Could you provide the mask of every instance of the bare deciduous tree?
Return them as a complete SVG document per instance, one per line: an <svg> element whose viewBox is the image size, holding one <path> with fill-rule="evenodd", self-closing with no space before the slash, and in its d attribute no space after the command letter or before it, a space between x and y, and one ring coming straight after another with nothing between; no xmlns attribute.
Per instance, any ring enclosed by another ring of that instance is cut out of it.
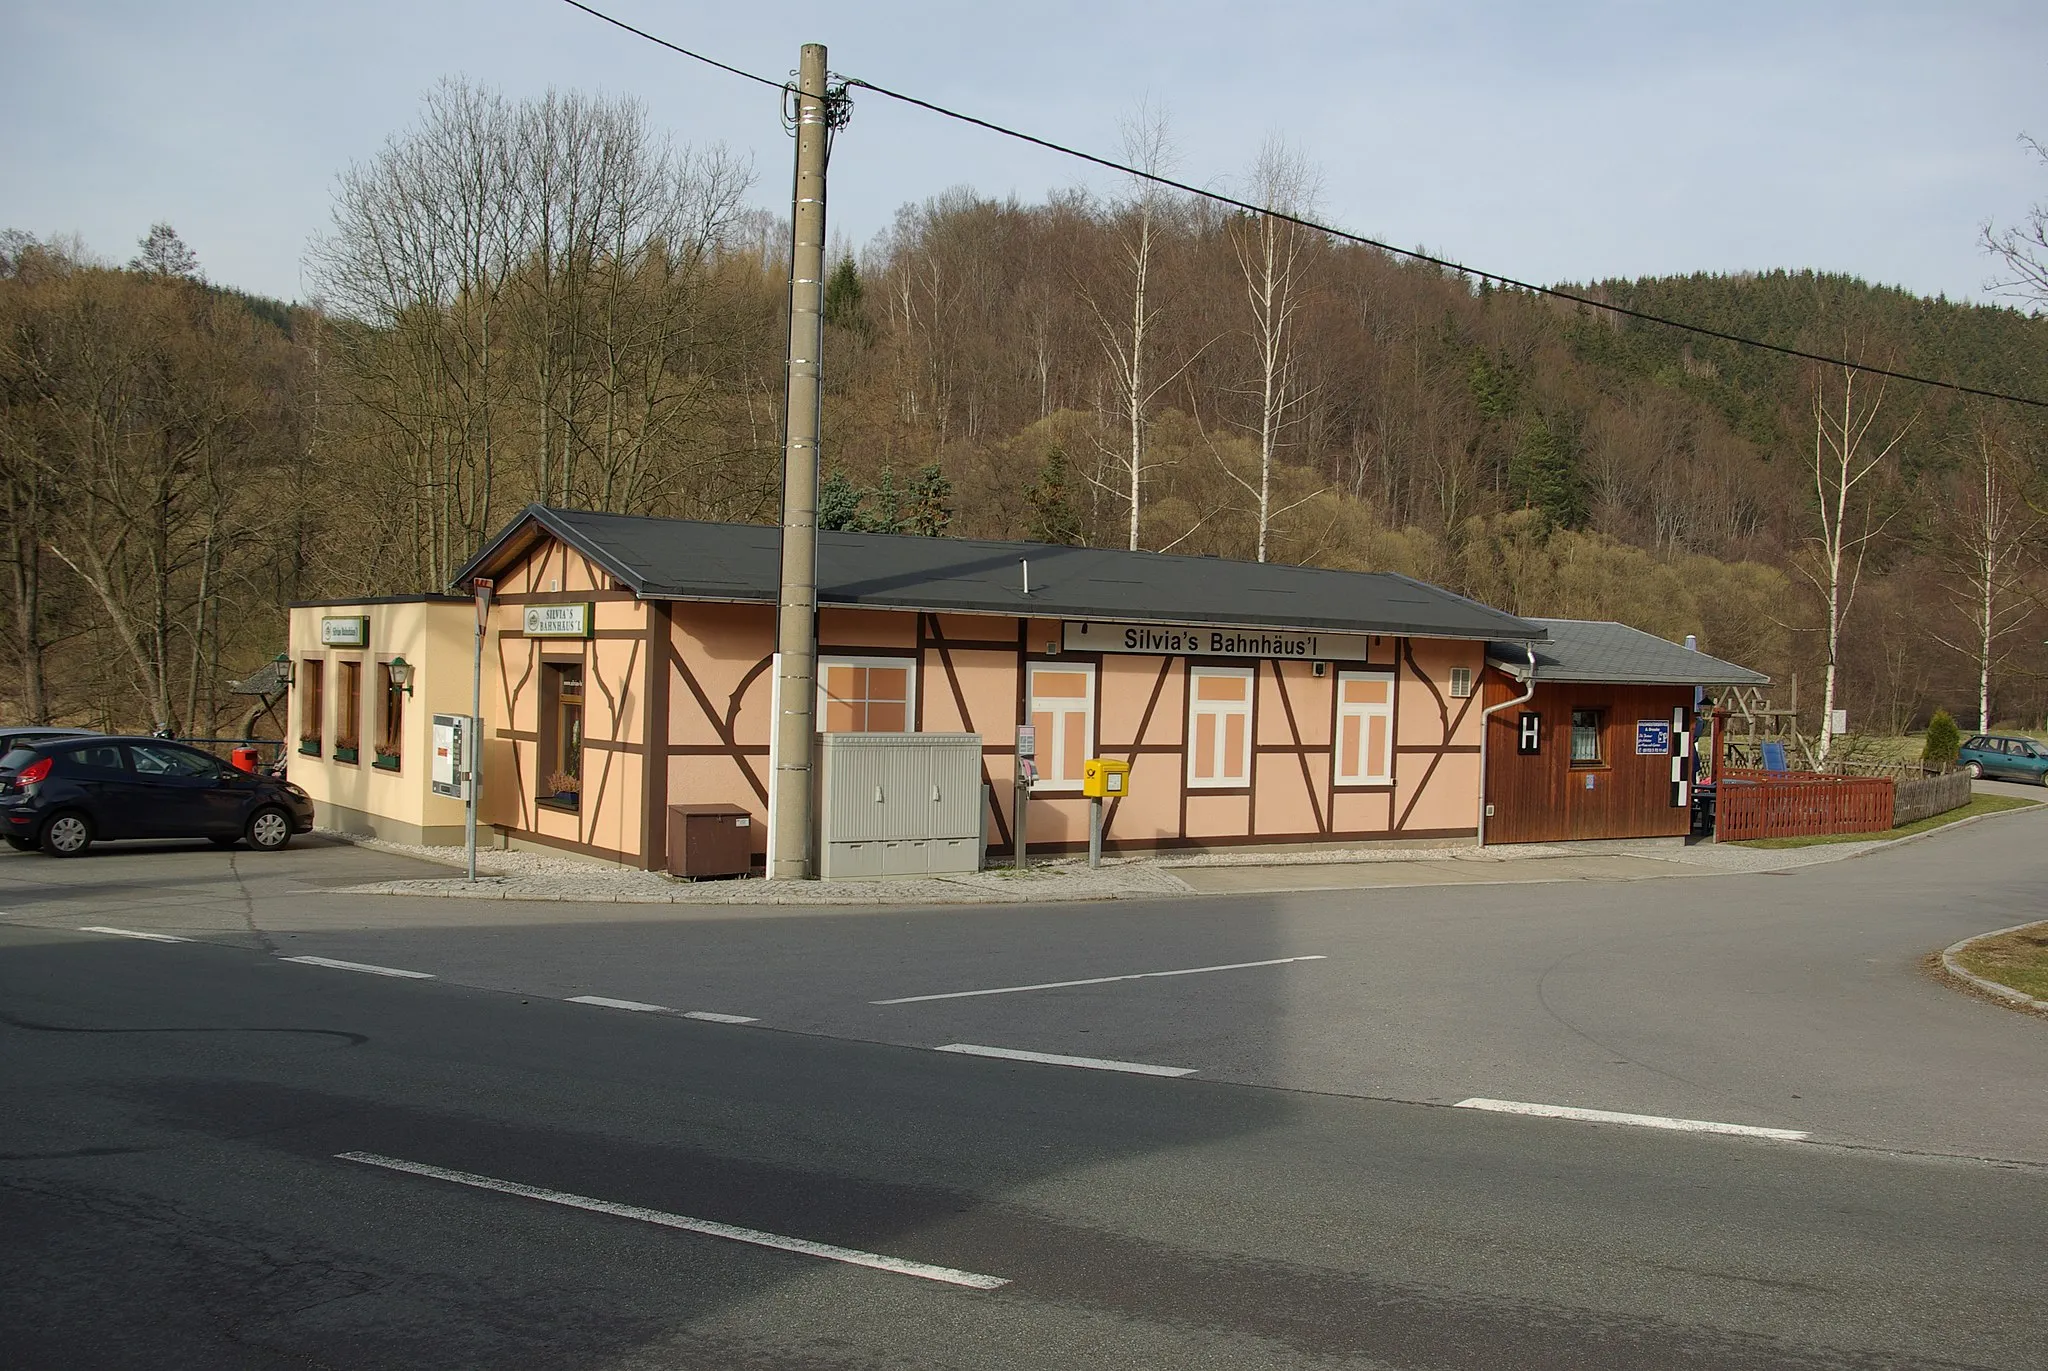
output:
<svg viewBox="0 0 2048 1371"><path fill-rule="evenodd" d="M2029 473L1987 423L1980 423L1972 438L1969 461L1958 482L1955 498L1944 504L1939 551L1954 604L1970 625L1971 636L1934 634L1939 641L1971 659L1977 670L1978 730L1991 728L1991 679L2005 638L2033 608L2020 594L2031 569L2042 521L2027 499Z"/></svg>
<svg viewBox="0 0 2048 1371"><path fill-rule="evenodd" d="M1127 318L1087 294L1125 421L1127 442L1116 460L1128 512L1127 547L1139 549L1144 477L1148 469L1146 442L1150 405L1178 376L1178 371L1160 380L1151 373L1153 337L1159 314L1153 277L1161 238L1162 219L1170 204L1166 192L1153 181L1138 179L1129 200L1118 210L1118 240L1123 280L1130 302ZM1147 103L1121 124L1123 156L1127 164L1151 175L1162 175L1172 167L1174 152L1166 113Z"/></svg>
<svg viewBox="0 0 2048 1371"><path fill-rule="evenodd" d="M2048 306L2048 200L2031 206L2023 224L1999 230L1987 221L1980 230L1980 240L1985 250L2003 263L2006 274L1987 283L1990 289L2031 301L2037 311ZM2030 136L2022 136L2021 141L2044 165L2048 165L2048 146Z"/></svg>
<svg viewBox="0 0 2048 1371"><path fill-rule="evenodd" d="M1266 562L1273 517L1273 482L1276 456L1283 430L1294 422L1296 408L1305 397L1296 384L1294 353L1297 321L1304 304L1309 255L1316 245L1315 235L1290 220L1270 213L1240 217L1229 225L1231 242L1244 282L1251 317L1250 338L1256 365L1258 479L1255 487L1231 473L1256 501L1256 560ZM1319 179L1300 154L1275 135L1263 144L1251 172L1250 199L1268 209L1296 217L1311 215L1319 190Z"/></svg>
<svg viewBox="0 0 2048 1371"><path fill-rule="evenodd" d="M1810 538L1813 554L1800 568L1822 597L1825 613L1823 698L1816 761L1824 764L1832 748L1843 651L1843 629L1861 580L1867 554L1897 511L1880 511L1875 491L1912 420L1881 440L1873 433L1882 412L1886 389L1882 380L1872 382L1850 367L1817 372L1813 396L1814 444L1811 466L1818 531ZM1858 394L1874 385L1875 394Z"/></svg>

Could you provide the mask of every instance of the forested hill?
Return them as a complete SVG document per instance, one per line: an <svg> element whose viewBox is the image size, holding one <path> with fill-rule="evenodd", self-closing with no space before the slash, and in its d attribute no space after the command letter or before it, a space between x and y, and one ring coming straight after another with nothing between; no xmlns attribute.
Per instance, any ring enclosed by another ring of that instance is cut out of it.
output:
<svg viewBox="0 0 2048 1371"><path fill-rule="evenodd" d="M2048 398L2048 321L2010 307L1930 299L1842 274L1781 271L1606 281L1572 289L1624 307L1732 334L1828 354L1851 356L1908 373L1989 390ZM1802 362L1786 356L1674 330L1633 323L1625 328L1580 328L1573 335L1582 361L1685 390L1713 404L1737 430L1760 441L1783 438L1783 398L1800 384ZM1928 398L1945 413L1950 402L1901 390L1901 398L1916 406Z"/></svg>
<svg viewBox="0 0 2048 1371"><path fill-rule="evenodd" d="M631 103L573 95L518 105L452 83L436 90L420 127L340 179L333 229L306 264L323 310L203 286L181 243L157 241L157 266L94 267L13 234L0 254L0 453L9 507L4 713L205 729L232 723L225 681L278 651L291 599L438 589L481 540L527 501L713 519L772 520L779 486L785 239L735 158L665 145ZM1840 407L1840 371L1469 280L1159 192L996 202L960 190L901 210L891 230L835 267L827 295L826 516L836 524L946 535L1020 537L1405 571L1519 613L1614 618L1810 683L1825 652L1815 570L1815 395ZM1839 645L1851 722L1888 729L1976 697L1959 549L1986 452L2024 511L2046 445L2041 413L1910 385L1856 380L1853 407L1877 451L1904 434L1852 501L1855 527L1873 530ZM1640 311L1990 389L2048 395L2048 320L1807 271L1600 282L1576 288ZM2048 674L2031 614L2038 538L2024 526L1998 623L1995 711L2038 718ZM567 188L529 157L603 139L600 181ZM450 241L465 165L497 179L474 243Z"/></svg>

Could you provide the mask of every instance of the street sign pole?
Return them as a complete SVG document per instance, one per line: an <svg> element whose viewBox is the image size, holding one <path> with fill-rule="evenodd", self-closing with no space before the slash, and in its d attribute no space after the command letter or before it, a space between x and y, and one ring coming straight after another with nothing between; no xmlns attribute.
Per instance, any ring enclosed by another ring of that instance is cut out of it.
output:
<svg viewBox="0 0 2048 1371"><path fill-rule="evenodd" d="M482 734L481 693L484 645L494 581L477 577L472 583L476 601L476 623L473 659L472 712L467 726L463 760L466 773L465 796L465 837L468 881L477 880L477 822Z"/></svg>

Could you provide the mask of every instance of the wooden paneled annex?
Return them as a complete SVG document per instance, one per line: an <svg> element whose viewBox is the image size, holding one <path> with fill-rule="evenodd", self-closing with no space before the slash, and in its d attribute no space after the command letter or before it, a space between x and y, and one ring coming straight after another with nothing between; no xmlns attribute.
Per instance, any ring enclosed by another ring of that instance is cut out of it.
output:
<svg viewBox="0 0 2048 1371"><path fill-rule="evenodd" d="M1637 721L1672 721L1676 709L1691 707L1691 686L1543 683L1530 702L1492 714L1487 741L1487 799L1494 807L1485 832L1488 843L1537 842L1685 835L1689 830L1689 809L1671 803L1671 754L1638 756L1634 750ZM1576 709L1598 709L1602 716L1602 761L1596 765L1572 765L1571 718ZM1486 672L1485 695L1488 707L1517 698L1526 687L1494 669ZM1517 754L1519 716L1528 710L1541 714L1541 750L1534 756Z"/></svg>

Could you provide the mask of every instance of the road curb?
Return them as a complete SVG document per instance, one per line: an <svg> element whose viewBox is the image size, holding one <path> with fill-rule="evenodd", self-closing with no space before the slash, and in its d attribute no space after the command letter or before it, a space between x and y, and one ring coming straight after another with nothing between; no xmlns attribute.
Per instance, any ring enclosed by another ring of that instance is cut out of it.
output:
<svg viewBox="0 0 2048 1371"><path fill-rule="evenodd" d="M2048 1015L2048 1002L2013 988L1977 975L1963 968L1955 957L1974 943L2030 928L2044 926L2048 921L2035 920L2022 924L1978 934L1961 940L1944 949L1940 955L1940 962L1946 972L1977 990L2020 1007Z"/></svg>
<svg viewBox="0 0 2048 1371"><path fill-rule="evenodd" d="M1976 815L1899 838L1884 841L1882 846L1851 855L1865 856L1932 837L1940 833L1949 832L1980 822L2027 813L2031 810L2048 808L2048 801L2031 801L2015 808Z"/></svg>

